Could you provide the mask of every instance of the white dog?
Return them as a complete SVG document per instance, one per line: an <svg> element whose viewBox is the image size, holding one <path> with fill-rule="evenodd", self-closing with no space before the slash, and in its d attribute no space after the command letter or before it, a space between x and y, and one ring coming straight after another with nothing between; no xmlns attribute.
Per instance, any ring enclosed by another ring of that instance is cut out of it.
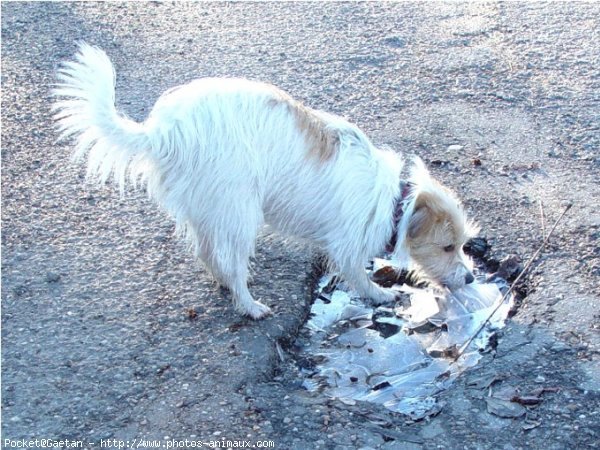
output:
<svg viewBox="0 0 600 450"><path fill-rule="evenodd" d="M454 290L473 280L468 259L461 248L473 231L456 196L432 179L420 160L415 159L408 182L401 180L403 161L396 153L375 148L362 131L342 118L309 108L273 86L241 79L200 79L168 91L160 97L145 123L137 123L118 113L115 108L114 69L107 55L100 49L82 43L75 61L65 63L59 73L59 82L55 94L62 98L56 104L56 117L63 137L72 136L77 140L76 158L88 157L88 175L104 181L113 173L123 192L127 175L135 184L141 177L149 194L174 217L178 229L191 243L195 254L232 293L236 310L257 320L271 312L268 307L254 300L247 286L249 257L253 257L258 230L265 222L284 233L313 241L326 251L330 261L361 294L378 302L394 300L395 292L379 287L368 279L364 267L369 258L389 248L397 259L412 263L430 280Z"/></svg>

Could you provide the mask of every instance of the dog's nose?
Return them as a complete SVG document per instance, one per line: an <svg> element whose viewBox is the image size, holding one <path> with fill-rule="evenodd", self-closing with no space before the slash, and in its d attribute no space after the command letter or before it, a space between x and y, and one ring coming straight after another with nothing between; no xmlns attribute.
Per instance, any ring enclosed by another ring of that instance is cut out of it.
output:
<svg viewBox="0 0 600 450"><path fill-rule="evenodd" d="M470 273L468 273L465 277L465 283L467 284L471 284L474 280L474 276Z"/></svg>

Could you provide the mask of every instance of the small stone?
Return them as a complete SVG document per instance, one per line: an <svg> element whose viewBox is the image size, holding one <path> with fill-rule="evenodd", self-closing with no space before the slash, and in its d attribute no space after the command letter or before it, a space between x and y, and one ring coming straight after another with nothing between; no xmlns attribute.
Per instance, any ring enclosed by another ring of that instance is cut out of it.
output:
<svg viewBox="0 0 600 450"><path fill-rule="evenodd" d="M454 144L449 146L448 145L447 151L461 151L464 147L462 145Z"/></svg>
<svg viewBox="0 0 600 450"><path fill-rule="evenodd" d="M541 425L541 423L540 421L532 420L525 420L525 421L522 425L522 429L526 431L537 427Z"/></svg>
<svg viewBox="0 0 600 450"><path fill-rule="evenodd" d="M283 419L283 423L286 424L290 424L292 421L293 420L288 417L286 417Z"/></svg>
<svg viewBox="0 0 600 450"><path fill-rule="evenodd" d="M45 281L49 283L55 283L59 281L60 279L60 274L53 272L48 272L45 277Z"/></svg>
<svg viewBox="0 0 600 450"><path fill-rule="evenodd" d="M402 36L394 35L389 35L391 36L387 36L384 40L385 44L395 48L402 48L406 46L406 41Z"/></svg>
<svg viewBox="0 0 600 450"><path fill-rule="evenodd" d="M560 341L555 341L550 348L551 351L557 353L563 352L567 352L572 350L570 346L565 343Z"/></svg>
<svg viewBox="0 0 600 450"><path fill-rule="evenodd" d="M543 375L539 375L535 378L535 382L538 383L544 383L546 381L545 377L541 376Z"/></svg>
<svg viewBox="0 0 600 450"><path fill-rule="evenodd" d="M519 404L493 397L486 397L485 400L487 404L487 411L490 413L500 417L507 418L515 418L523 416L526 412L525 408Z"/></svg>
<svg viewBox="0 0 600 450"><path fill-rule="evenodd" d="M515 97L502 91L499 91L495 93L495 95L498 99L503 100L509 102L513 102L515 101Z"/></svg>

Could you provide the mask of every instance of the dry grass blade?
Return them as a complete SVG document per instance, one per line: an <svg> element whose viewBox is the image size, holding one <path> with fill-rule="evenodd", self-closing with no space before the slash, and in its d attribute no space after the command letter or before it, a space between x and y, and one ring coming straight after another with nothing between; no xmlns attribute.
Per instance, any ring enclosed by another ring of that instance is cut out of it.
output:
<svg viewBox="0 0 600 450"><path fill-rule="evenodd" d="M541 199L542 198L538 199L540 211L540 216L542 232L542 239L545 240L546 238L545 221L545 217L543 203Z"/></svg>
<svg viewBox="0 0 600 450"><path fill-rule="evenodd" d="M558 224L569 210L571 209L573 203L569 203L561 215L556 221L537 250L528 261L521 272L512 283L507 291L493 310L482 324L478 328L470 338L460 347L458 352L453 361L457 361L471 343L483 329L505 301L508 296L510 295L514 288L531 266L548 242Z"/></svg>

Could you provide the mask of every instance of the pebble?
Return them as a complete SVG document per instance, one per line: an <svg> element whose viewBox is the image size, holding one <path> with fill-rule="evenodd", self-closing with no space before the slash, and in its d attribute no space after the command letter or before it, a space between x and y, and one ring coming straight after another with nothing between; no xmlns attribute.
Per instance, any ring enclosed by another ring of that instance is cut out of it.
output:
<svg viewBox="0 0 600 450"><path fill-rule="evenodd" d="M60 274L53 272L48 272L45 277L45 281L49 283L54 283L59 281L60 279Z"/></svg>
<svg viewBox="0 0 600 450"><path fill-rule="evenodd" d="M454 144L449 146L448 145L447 151L461 151L464 147L462 145Z"/></svg>
<svg viewBox="0 0 600 450"><path fill-rule="evenodd" d="M571 350L571 348L566 344L560 341L557 341L550 346L550 350L556 353L563 352Z"/></svg>

